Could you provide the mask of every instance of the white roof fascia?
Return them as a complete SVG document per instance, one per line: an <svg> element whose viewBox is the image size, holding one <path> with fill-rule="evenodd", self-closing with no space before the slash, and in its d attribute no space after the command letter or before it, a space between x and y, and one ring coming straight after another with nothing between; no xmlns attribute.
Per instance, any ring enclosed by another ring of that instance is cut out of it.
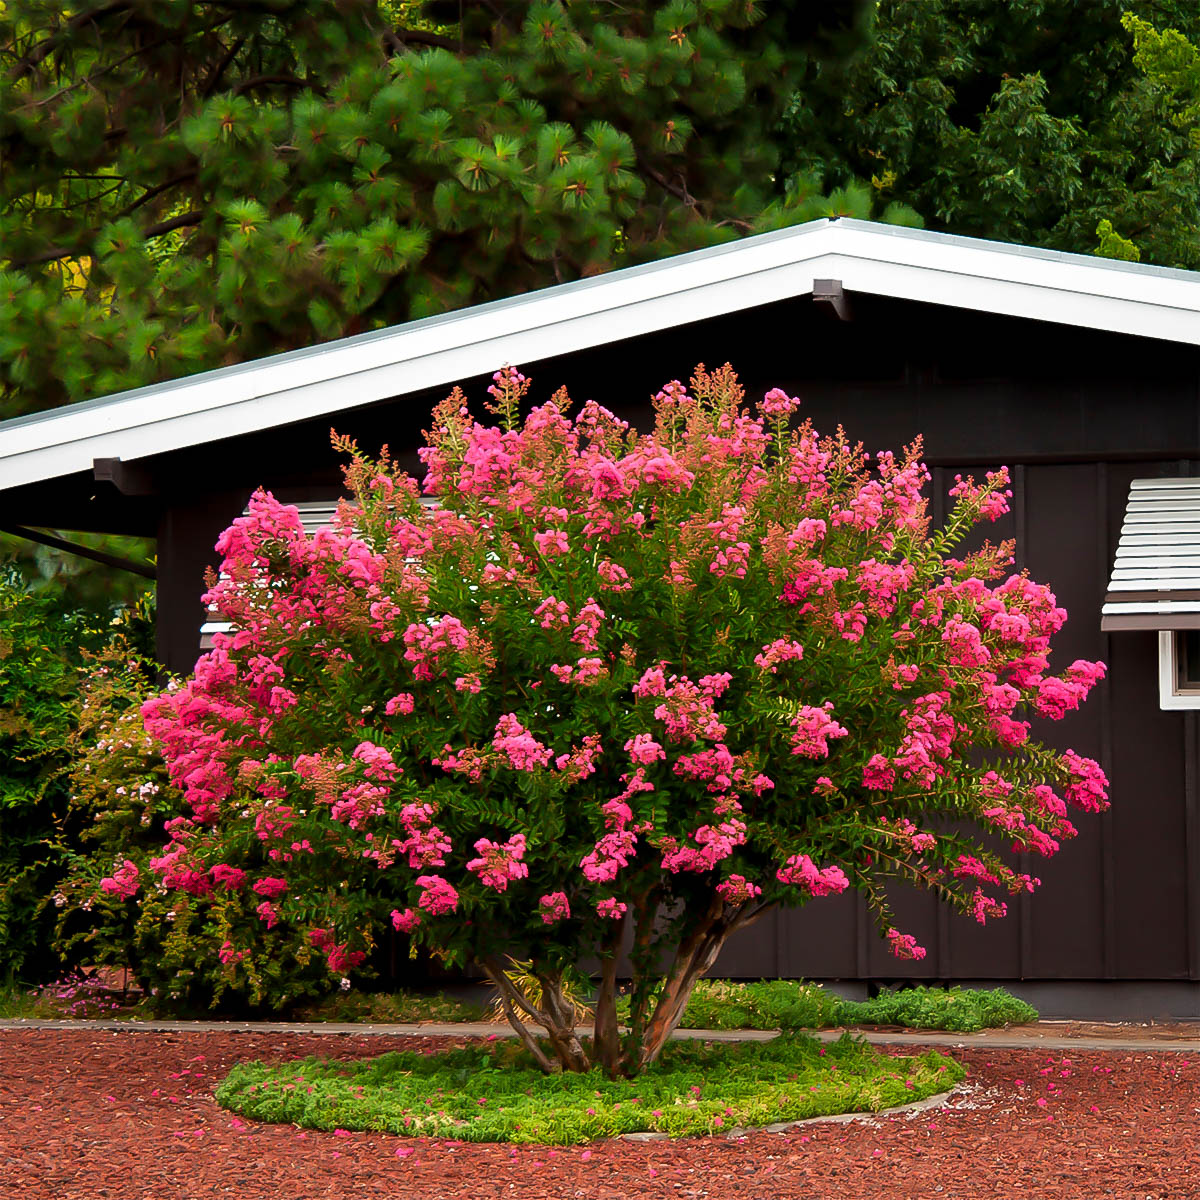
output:
<svg viewBox="0 0 1200 1200"><path fill-rule="evenodd" d="M815 222L349 339L248 363L0 424L0 490L90 469L95 458L114 457L127 461L312 418L492 372L505 364L524 364L809 293L815 279L836 278L848 290L1200 345L1200 275L848 220Z"/></svg>

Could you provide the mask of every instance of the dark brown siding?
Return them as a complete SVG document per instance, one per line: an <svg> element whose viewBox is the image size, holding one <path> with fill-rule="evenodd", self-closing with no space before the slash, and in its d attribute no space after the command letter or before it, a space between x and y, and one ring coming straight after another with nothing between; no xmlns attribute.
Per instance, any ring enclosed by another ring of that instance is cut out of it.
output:
<svg viewBox="0 0 1200 1200"><path fill-rule="evenodd" d="M804 398L804 412L823 430L841 423L870 449L896 448L923 433L927 460L935 467L935 517L956 472L1007 464L1014 474L1013 512L990 533L1018 538L1019 565L1052 586L1072 617L1056 644L1057 667L1081 657L1108 661L1111 675L1079 714L1041 731L1048 740L1097 757L1111 776L1113 811L1102 817L1079 816L1080 836L1054 860L1025 866L1046 881L1036 896L1016 901L1009 919L981 928L914 893L895 894L896 924L917 934L930 953L921 963L891 959L856 898L829 899L764 919L729 945L716 970L731 975L858 979L1200 980L1200 767L1197 716L1158 709L1156 635L1099 632L1100 608L1131 478L1200 472L1199 354L1197 349L972 312L856 296L853 322L830 321L804 299L650 336L566 358L524 365L542 397L564 382L577 402L593 397L644 428L652 393L670 377L687 378L697 360L734 363L752 400L768 386L785 386ZM259 483L292 500L337 489L338 465L324 418L164 456L153 465L163 481L160 562L164 655L176 669L189 665L198 638L200 577L217 533ZM333 423L372 451L386 441L413 470L420 432L438 395L430 393L339 413ZM475 403L483 396L486 380L463 381Z"/></svg>

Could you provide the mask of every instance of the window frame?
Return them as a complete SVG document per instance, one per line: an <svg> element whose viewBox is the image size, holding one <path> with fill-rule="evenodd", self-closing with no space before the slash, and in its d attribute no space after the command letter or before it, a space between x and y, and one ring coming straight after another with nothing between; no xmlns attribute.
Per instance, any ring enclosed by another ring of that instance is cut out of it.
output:
<svg viewBox="0 0 1200 1200"><path fill-rule="evenodd" d="M1159 691L1160 709L1167 711L1200 709L1200 683L1188 688L1181 688L1179 684L1180 646L1178 634L1188 631L1160 630L1158 637L1159 652L1158 657Z"/></svg>

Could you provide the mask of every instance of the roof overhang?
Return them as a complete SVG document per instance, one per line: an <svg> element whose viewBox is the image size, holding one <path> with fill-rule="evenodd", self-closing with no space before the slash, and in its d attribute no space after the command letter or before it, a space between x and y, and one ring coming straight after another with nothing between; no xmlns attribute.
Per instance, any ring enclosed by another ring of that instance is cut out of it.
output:
<svg viewBox="0 0 1200 1200"><path fill-rule="evenodd" d="M491 373L507 363L525 364L812 293L815 281L839 281L846 294L856 292L1200 345L1200 274L843 219L819 221L423 320L0 423L0 490L91 470L95 459L130 461L313 418Z"/></svg>
<svg viewBox="0 0 1200 1200"><path fill-rule="evenodd" d="M1133 479L1109 586L1102 609L1101 630L1177 630L1200 629L1200 478Z"/></svg>

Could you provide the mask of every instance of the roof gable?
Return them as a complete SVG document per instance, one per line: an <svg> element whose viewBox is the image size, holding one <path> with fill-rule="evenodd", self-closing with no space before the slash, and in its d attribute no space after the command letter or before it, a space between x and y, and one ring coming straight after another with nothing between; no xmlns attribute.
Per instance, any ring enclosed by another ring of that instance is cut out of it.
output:
<svg viewBox="0 0 1200 1200"><path fill-rule="evenodd" d="M519 364L570 353L810 293L815 279L839 279L845 290L1200 345L1200 274L842 219L814 222L483 305L0 423L0 490L84 471L98 458L133 460L337 412L492 372L507 363Z"/></svg>

